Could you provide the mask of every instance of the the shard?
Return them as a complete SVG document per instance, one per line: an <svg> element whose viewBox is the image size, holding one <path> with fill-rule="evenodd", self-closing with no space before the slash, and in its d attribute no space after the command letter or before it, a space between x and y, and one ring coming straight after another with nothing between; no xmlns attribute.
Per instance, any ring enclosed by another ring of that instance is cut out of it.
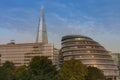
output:
<svg viewBox="0 0 120 80"><path fill-rule="evenodd" d="M44 7L42 5L41 10L41 14L39 15L41 15L39 19L38 29L37 36L36 43L48 43L47 33L45 21L44 16Z"/></svg>

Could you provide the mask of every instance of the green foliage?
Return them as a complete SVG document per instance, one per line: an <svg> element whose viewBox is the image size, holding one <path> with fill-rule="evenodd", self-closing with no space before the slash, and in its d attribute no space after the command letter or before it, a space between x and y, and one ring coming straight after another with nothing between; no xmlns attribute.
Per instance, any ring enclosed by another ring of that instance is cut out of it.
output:
<svg viewBox="0 0 120 80"><path fill-rule="evenodd" d="M105 80L105 77L102 71L99 69L95 67L90 67L90 66L86 69L88 69L88 75L86 76L86 80Z"/></svg>
<svg viewBox="0 0 120 80"><path fill-rule="evenodd" d="M104 80L105 78L103 72L97 68L93 67L87 67L84 65L78 60L73 59L65 61L61 64L61 67L58 74L58 70L57 72L56 67L53 65L51 60L50 60L46 57L40 56L42 57L38 56L37 56L33 58L27 67L25 66L15 67L13 63L8 61L5 62L0 68L0 80L86 80L84 79L89 80ZM59 73L59 77L58 75Z"/></svg>
<svg viewBox="0 0 120 80"><path fill-rule="evenodd" d="M8 80L8 77L7 79L8 74L6 70L2 67L0 67L0 80ZM5 76L6 74L6 78Z"/></svg>
<svg viewBox="0 0 120 80"><path fill-rule="evenodd" d="M33 58L28 67L30 68L28 69L30 73L31 73L33 77L32 76L32 80L57 80L57 73L56 69L54 65L52 65L52 61L50 60L46 57L40 56L42 57L38 56L37 56Z"/></svg>
<svg viewBox="0 0 120 80"><path fill-rule="evenodd" d="M4 66L0 67L0 80L13 80L15 78L13 74L14 70L14 68L15 68L13 63L8 61L7 61L2 65Z"/></svg>
<svg viewBox="0 0 120 80"><path fill-rule="evenodd" d="M64 61L61 66L61 69L59 71L60 80L85 80L85 76L87 75L87 67L80 62L79 60L72 59L70 60Z"/></svg>
<svg viewBox="0 0 120 80"><path fill-rule="evenodd" d="M52 61L47 58L48 57L45 57L41 56L43 57L37 56L33 58L27 67L25 66L15 67L14 64L8 61L5 62L0 68L0 80L58 80L58 75L57 75L58 73L54 65L52 65Z"/></svg>
<svg viewBox="0 0 120 80"><path fill-rule="evenodd" d="M25 66L19 66L21 67L17 67L14 73L15 79L16 80L21 80L23 76L24 74L25 76L24 72L25 74L27 67Z"/></svg>

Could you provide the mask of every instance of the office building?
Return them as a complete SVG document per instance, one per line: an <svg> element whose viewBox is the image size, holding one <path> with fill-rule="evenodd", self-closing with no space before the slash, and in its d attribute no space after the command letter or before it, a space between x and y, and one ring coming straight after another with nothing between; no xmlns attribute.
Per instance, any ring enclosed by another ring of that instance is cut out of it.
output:
<svg viewBox="0 0 120 80"><path fill-rule="evenodd" d="M85 36L77 35L68 35L63 37L62 36L61 45L62 45L61 49L61 53L60 53L62 57L63 60L68 60L72 58L79 60L84 64L88 66L91 66L96 67L102 70L104 74L108 80L116 80L116 79L118 76L118 71L117 66L112 59L108 51L102 46L97 42L90 38Z"/></svg>
<svg viewBox="0 0 120 80"><path fill-rule="evenodd" d="M5 63L5 61L10 61L14 63L16 65L14 66L28 65L28 64L33 57L36 56L46 56L50 59L51 59L54 64L55 64L54 57L55 52L58 52L55 49L53 44L49 43L48 42L47 33L45 21L44 16L44 9L42 6L41 11L41 15L38 27L38 29L36 41L35 43L25 43L17 44L13 41L9 42L11 43L5 44L0 44L0 61L1 65L3 63Z"/></svg>
<svg viewBox="0 0 120 80"><path fill-rule="evenodd" d="M43 43L25 43L21 44L23 43L19 44L13 43L9 43L5 45L0 45L0 52L1 58L0 56L1 64L4 63L6 62L4 61L10 61L14 63L15 65L16 66L27 65L30 61L32 57L37 56L48 56L48 58L52 60L54 63L54 48L53 44Z"/></svg>
<svg viewBox="0 0 120 80"><path fill-rule="evenodd" d="M116 64L118 68L119 72L119 80L120 78L120 53L114 53L110 52L110 54L112 57L112 58Z"/></svg>

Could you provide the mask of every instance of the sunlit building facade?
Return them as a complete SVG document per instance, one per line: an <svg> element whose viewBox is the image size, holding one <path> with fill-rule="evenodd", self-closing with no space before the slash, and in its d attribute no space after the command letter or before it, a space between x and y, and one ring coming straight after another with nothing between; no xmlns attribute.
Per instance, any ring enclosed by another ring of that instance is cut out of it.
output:
<svg viewBox="0 0 120 80"><path fill-rule="evenodd" d="M33 57L36 56L46 56L50 59L51 59L54 64L54 48L53 44L43 43L26 43L20 44L10 43L5 45L0 45L0 56L1 54L0 61L1 59L1 64L4 63L6 62L4 61L10 61L14 63L16 65L14 66L28 65L28 64Z"/></svg>
<svg viewBox="0 0 120 80"><path fill-rule="evenodd" d="M37 34L36 41L35 43L26 43L16 44L13 39L10 43L6 44L0 44L0 61L1 65L7 61L10 61L14 63L16 67L17 66L28 65L28 64L34 56L47 56L51 61L52 59L53 64L57 63L55 62L56 58L56 54L58 53L56 48L53 47L55 46L51 43L48 43L48 40L46 26L44 16L44 7L42 6L41 10L41 14L38 25L38 30Z"/></svg>
<svg viewBox="0 0 120 80"><path fill-rule="evenodd" d="M106 49L97 42L90 38L85 36L77 35L69 35L62 37L61 44L62 45L61 50L62 59L64 60L68 60L72 58L80 60L82 63L88 66L91 66L96 67L102 70L104 74L108 80L116 80L116 79L118 76L118 71L117 67L111 57Z"/></svg>
<svg viewBox="0 0 120 80"><path fill-rule="evenodd" d="M59 69L59 62L60 64L59 59L59 49L55 48L54 51L54 64L55 64L57 69Z"/></svg>
<svg viewBox="0 0 120 80"><path fill-rule="evenodd" d="M120 53L114 53L110 52L110 56L111 55L113 60L114 60L117 65L119 72L119 80L120 78Z"/></svg>

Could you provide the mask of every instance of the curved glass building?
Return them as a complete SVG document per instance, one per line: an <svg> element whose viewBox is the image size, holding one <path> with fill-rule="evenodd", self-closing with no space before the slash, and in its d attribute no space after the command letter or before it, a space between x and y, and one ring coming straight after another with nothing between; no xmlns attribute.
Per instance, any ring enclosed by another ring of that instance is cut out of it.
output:
<svg viewBox="0 0 120 80"><path fill-rule="evenodd" d="M102 46L97 42L90 38L85 36L77 35L69 35L62 37L61 44L62 45L61 52L60 54L62 55L62 59L64 60L68 60L72 58L78 59L79 60L84 64L88 66L91 66L96 67L100 69L104 72L104 74L108 80L115 80L118 75L118 71L117 67L109 54L109 52Z"/></svg>

